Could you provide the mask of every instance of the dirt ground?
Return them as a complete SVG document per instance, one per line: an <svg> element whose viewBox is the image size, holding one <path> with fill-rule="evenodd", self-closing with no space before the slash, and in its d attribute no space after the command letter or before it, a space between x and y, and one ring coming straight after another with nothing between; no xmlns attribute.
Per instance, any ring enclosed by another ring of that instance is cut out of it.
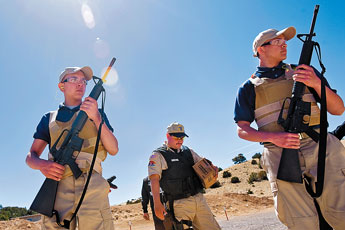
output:
<svg viewBox="0 0 345 230"><path fill-rule="evenodd" d="M222 178L223 172L219 172L219 181L222 187L211 189L207 189L205 195L207 201L212 211L218 220L225 220L227 215L228 217L260 212L267 209L272 209L273 203L268 181L265 180L251 184L247 182L249 175L253 172L257 172L262 171L257 164L253 165L250 160L247 162L233 166L222 170L225 171L229 171L233 177L235 176L239 178L241 182L235 184L231 182L231 177L227 178ZM147 221L143 219L142 214L141 203L124 205L116 205L112 206L112 212L114 219L115 229L120 230L128 229L137 230L148 230L153 229L153 220ZM0 230L41 230L40 221L35 222L19 219L14 220L6 221L0 221ZM247 194L249 190L254 194ZM152 213L150 213L150 217L152 217Z"/></svg>

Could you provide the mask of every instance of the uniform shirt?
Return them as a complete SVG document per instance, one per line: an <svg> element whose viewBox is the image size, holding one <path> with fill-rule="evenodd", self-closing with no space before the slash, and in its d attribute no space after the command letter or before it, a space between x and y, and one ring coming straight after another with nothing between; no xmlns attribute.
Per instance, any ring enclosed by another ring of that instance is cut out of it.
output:
<svg viewBox="0 0 345 230"><path fill-rule="evenodd" d="M162 154L158 152L153 152L151 156L150 156L148 168L148 175L150 176L156 174L160 176L158 177L161 177L162 171L168 169L168 166L166 161ZM203 158L201 157L191 149L190 149L194 162L195 164ZM175 152L174 149L168 147L165 142L165 144L162 145L168 150L174 152ZM182 150L178 149L177 152L177 154Z"/></svg>
<svg viewBox="0 0 345 230"><path fill-rule="evenodd" d="M40 139L45 141L49 144L49 148L50 146L51 139L49 131L49 126L50 112L47 112L41 119L36 129L36 131L33 135L34 139ZM75 107L71 109L66 106L62 103L59 106L58 113L55 120L63 122L67 122L72 118L75 113L75 112L79 111L80 107L80 106ZM104 120L108 128L113 132L113 128L110 125L105 113L103 114ZM102 113L100 109L100 113Z"/></svg>
<svg viewBox="0 0 345 230"><path fill-rule="evenodd" d="M248 80L243 83L243 85L239 88L235 104L234 115L234 119L236 123L239 121L247 121L251 123L254 121L255 117L254 111L255 109L255 102L256 98L254 86L250 80ZM253 74L260 78L264 77L265 78L269 78L273 79L277 78L281 76L285 73L285 63L281 62L277 66L272 68L264 67L257 67L257 71ZM320 98L316 92L313 88L307 87L313 95L316 101L320 103ZM316 75L321 78L325 79L326 86L330 88L329 84L325 78L314 68ZM335 93L337 91L332 89Z"/></svg>

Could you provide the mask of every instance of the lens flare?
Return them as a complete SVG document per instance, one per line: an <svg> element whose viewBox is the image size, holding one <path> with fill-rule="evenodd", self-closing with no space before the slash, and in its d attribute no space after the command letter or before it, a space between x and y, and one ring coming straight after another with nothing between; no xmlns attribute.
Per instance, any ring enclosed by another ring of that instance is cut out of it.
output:
<svg viewBox="0 0 345 230"><path fill-rule="evenodd" d="M113 67L110 70L106 78L106 80L105 85L110 86L115 86L117 83L119 79L118 74L116 70L113 65ZM107 69L108 68L104 68L102 71L101 76L103 76Z"/></svg>
<svg viewBox="0 0 345 230"><path fill-rule="evenodd" d="M93 13L90 7L85 3L83 3L81 9L82 16L85 24L89 29L93 29L94 28L96 23L95 22Z"/></svg>
<svg viewBox="0 0 345 230"><path fill-rule="evenodd" d="M110 48L107 42L103 40L98 37L95 42L94 45L94 52L96 56L96 57L100 58L104 58L108 57L110 52Z"/></svg>

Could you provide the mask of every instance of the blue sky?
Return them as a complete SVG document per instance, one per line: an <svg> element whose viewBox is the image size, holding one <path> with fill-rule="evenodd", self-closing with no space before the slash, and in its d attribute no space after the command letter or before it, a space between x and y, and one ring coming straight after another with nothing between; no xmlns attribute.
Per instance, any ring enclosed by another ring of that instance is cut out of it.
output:
<svg viewBox="0 0 345 230"><path fill-rule="evenodd" d="M24 162L33 140L32 136L38 123L45 112L56 109L63 98L57 87L59 73L67 66L91 66L99 78L113 56L118 59L109 79L113 84L105 85L107 92L105 110L118 138L120 151L115 157L108 157L104 165L104 177L117 176L115 183L120 188L109 193L110 203L114 205L140 196L142 178L146 176L148 159L152 151L163 143L167 125L175 121L182 122L189 137L184 143L222 168L232 166L232 158L241 152L248 158L262 150L259 144L238 139L233 118L234 103L238 87L254 72L258 62L252 55L252 41L259 32L269 28L282 29L289 26L295 26L298 33L308 33L315 4L321 4L315 28L316 39L321 45L323 61L327 69L326 76L332 87L338 90L340 96L345 97L344 79L345 51L345 1L276 1L188 0L96 0L90 1L78 0L41 0L0 0L0 68L2 108L0 115L2 126L0 133L1 146L0 163L0 205L29 207L44 180L44 176L38 171L30 169ZM302 44L297 38L288 42L288 63L298 63ZM345 115L337 117L329 116L330 130L334 128L344 120ZM314 53L312 64L319 69ZM47 158L47 149L42 156ZM89 91L93 84L88 84Z"/></svg>

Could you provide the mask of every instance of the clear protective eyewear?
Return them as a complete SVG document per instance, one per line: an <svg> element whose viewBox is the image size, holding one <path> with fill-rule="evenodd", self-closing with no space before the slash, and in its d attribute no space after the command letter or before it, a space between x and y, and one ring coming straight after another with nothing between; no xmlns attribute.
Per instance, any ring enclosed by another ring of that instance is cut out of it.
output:
<svg viewBox="0 0 345 230"><path fill-rule="evenodd" d="M286 44L286 40L281 38L277 38L279 39L274 39L261 45L261 46L272 45L276 46L280 46L284 44Z"/></svg>
<svg viewBox="0 0 345 230"><path fill-rule="evenodd" d="M78 77L70 76L72 77L69 77L62 81L62 83L69 82L69 83L78 84L82 84L87 85L87 80L85 79L78 79Z"/></svg>

